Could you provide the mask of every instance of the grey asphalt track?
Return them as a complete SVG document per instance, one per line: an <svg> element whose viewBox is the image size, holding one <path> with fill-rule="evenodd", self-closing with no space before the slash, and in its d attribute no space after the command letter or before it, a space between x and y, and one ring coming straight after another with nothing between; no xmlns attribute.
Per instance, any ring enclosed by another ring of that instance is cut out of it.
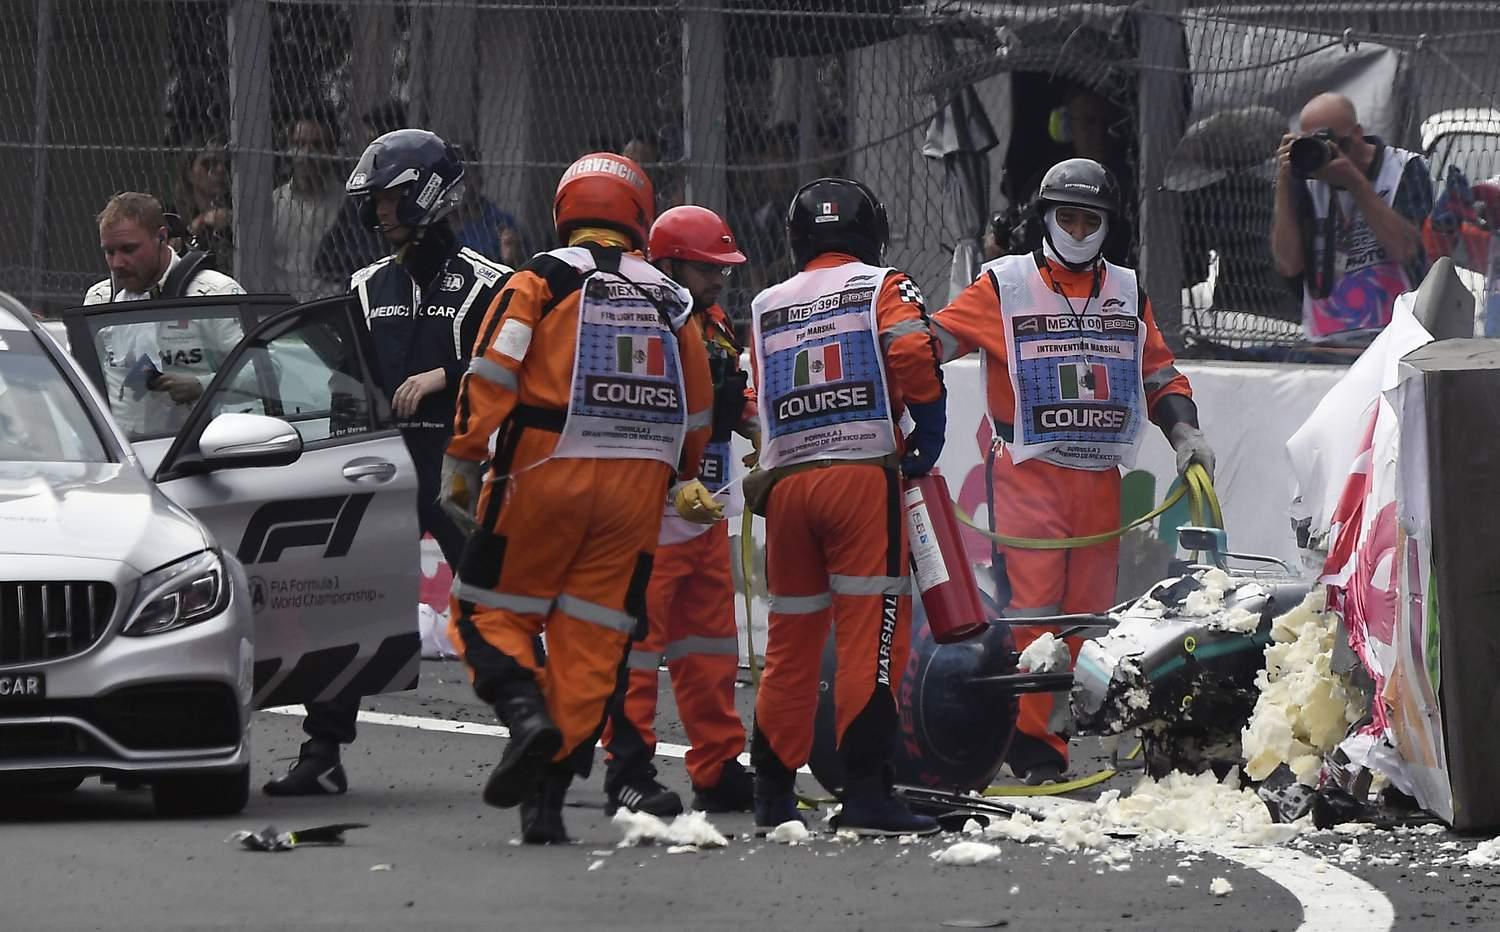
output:
<svg viewBox="0 0 1500 932"><path fill-rule="evenodd" d="M160 820L152 814L148 792L115 790L92 781L74 794L50 799L0 797L0 930L335 929L942 929L945 922L1023 930L1295 930L1304 918L1295 896L1257 872L1207 854L1185 865L1174 850L1135 853L1125 870L1110 870L1093 857L1004 842L1000 860L972 867L940 866L929 856L959 838L913 844L821 840L791 848L742 837L751 828L749 816L712 817L732 842L721 850L669 855L664 847L616 849L621 833L603 816L600 773L576 786L566 817L575 844L543 849L516 846L518 814L484 807L478 789L502 748L502 739L366 724L345 757L352 789L345 797L269 800L258 785L287 765L301 739L296 716L262 714L254 724L256 793L241 816L211 820ZM1308 852L1336 856L1340 846L1357 842L1362 854L1343 868L1372 882L1392 901L1399 929L1500 926L1500 870L1431 866L1445 841L1467 851L1474 839L1372 833L1356 837L1320 835ZM430 718L493 722L469 692L458 664L427 663L420 692L370 700L366 709ZM338 821L368 822L342 847L253 854L224 842L236 828L298 828ZM661 707L661 740L685 741L667 689ZM680 759L659 761L665 782L689 792ZM1232 894L1214 898L1207 888L1215 876L1231 881ZM1080 748L1079 767L1090 765L1089 748ZM753 694L745 688L739 696L747 713Z"/></svg>

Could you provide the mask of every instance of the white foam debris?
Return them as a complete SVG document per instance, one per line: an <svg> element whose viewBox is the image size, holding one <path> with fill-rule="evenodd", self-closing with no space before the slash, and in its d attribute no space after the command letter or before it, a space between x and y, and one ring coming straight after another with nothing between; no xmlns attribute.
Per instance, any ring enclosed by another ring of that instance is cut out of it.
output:
<svg viewBox="0 0 1500 932"><path fill-rule="evenodd" d="M1258 629L1261 618L1260 614L1235 606L1222 616L1214 620L1210 625L1221 629L1241 633L1253 633Z"/></svg>
<svg viewBox="0 0 1500 932"><path fill-rule="evenodd" d="M1209 892L1216 897L1224 897L1233 891L1233 885L1223 877L1214 877L1210 883Z"/></svg>
<svg viewBox="0 0 1500 932"><path fill-rule="evenodd" d="M1021 654L1018 660L1018 666L1020 670L1037 673L1065 672L1071 668L1072 661L1069 649L1065 640L1057 638L1050 632L1045 632L1034 640Z"/></svg>
<svg viewBox="0 0 1500 932"><path fill-rule="evenodd" d="M960 841L940 851L933 852L930 856L939 863L949 865L970 866L1000 859L1001 849L997 846L981 842Z"/></svg>
<svg viewBox="0 0 1500 932"><path fill-rule="evenodd" d="M1222 568L1211 568L1198 578L1206 590L1215 591L1222 594L1235 588L1238 581L1229 576Z"/></svg>
<svg viewBox="0 0 1500 932"><path fill-rule="evenodd" d="M698 846L689 844L684 845L675 845L667 847L667 853L670 855L689 853L696 853L701 850Z"/></svg>
<svg viewBox="0 0 1500 932"><path fill-rule="evenodd" d="M778 825L767 834L767 840L774 843L790 845L805 843L811 835L804 822L796 820L788 820Z"/></svg>
<svg viewBox="0 0 1500 932"><path fill-rule="evenodd" d="M587 870L591 872L599 869L603 867L606 862L602 859L597 859L590 863Z"/></svg>
<svg viewBox="0 0 1500 932"><path fill-rule="evenodd" d="M1012 896L1020 894L1020 889L1019 885L1012 885L1008 892Z"/></svg>
<svg viewBox="0 0 1500 932"><path fill-rule="evenodd" d="M984 826L978 821L972 818L965 821L961 831L964 835L977 835L982 833Z"/></svg>
<svg viewBox="0 0 1500 932"><path fill-rule="evenodd" d="M372 872L387 872L392 870L393 868L392 864L386 863L378 863L373 865L368 869Z"/></svg>
<svg viewBox="0 0 1500 932"><path fill-rule="evenodd" d="M1352 836L1356 836L1365 834L1372 830L1373 826L1368 823L1356 822L1337 823L1333 828L1334 832L1341 835Z"/></svg>
<svg viewBox="0 0 1500 932"><path fill-rule="evenodd" d="M1132 614L1163 614L1167 607L1161 602L1149 596L1144 596L1136 602L1132 608Z"/></svg>
<svg viewBox="0 0 1500 932"><path fill-rule="evenodd" d="M612 850L604 849L596 849L588 852L591 857L604 858L610 857L614 853Z"/></svg>
<svg viewBox="0 0 1500 932"><path fill-rule="evenodd" d="M1173 887L1182 887L1185 883L1182 877L1175 874L1171 874L1166 877L1166 885Z"/></svg>
<svg viewBox="0 0 1500 932"><path fill-rule="evenodd" d="M898 837L898 843L902 845L909 845L917 842L919 836L915 834L905 834Z"/></svg>
<svg viewBox="0 0 1500 932"><path fill-rule="evenodd" d="M1153 848L1169 846L1181 840L1210 840L1238 845L1283 844L1311 828L1309 819L1289 824L1276 824L1262 801L1251 791L1238 788L1238 775L1231 772L1221 784L1210 771L1198 776L1174 772L1160 781L1142 778L1127 797L1114 790L1103 793L1095 803L1049 811L1043 819L1016 813L1006 820L994 820L984 831L985 840L1007 839L1022 842L1044 842L1071 852L1086 850L1117 852L1122 850L1113 836L1130 835L1132 848ZM1121 862L1116 854L1105 860L1111 867Z"/></svg>
<svg viewBox="0 0 1500 932"><path fill-rule="evenodd" d="M1272 629L1272 643L1265 648L1266 667L1257 674L1256 684L1260 692L1249 723L1241 734L1247 774L1254 781L1264 780L1281 764L1287 764L1301 783L1315 786L1323 754L1332 750L1364 712L1360 694L1330 670L1337 623L1334 614L1325 610L1326 589L1317 587L1294 609L1275 619Z"/></svg>
<svg viewBox="0 0 1500 932"><path fill-rule="evenodd" d="M1472 867L1500 867L1500 837L1481 843L1474 849L1462 857L1462 862L1466 865Z"/></svg>
<svg viewBox="0 0 1500 932"><path fill-rule="evenodd" d="M1203 588L1191 591L1182 603L1181 614L1190 617L1202 617L1216 614L1222 610L1224 593L1223 589Z"/></svg>
<svg viewBox="0 0 1500 932"><path fill-rule="evenodd" d="M709 821L705 813L695 810L679 814L669 825L650 813L636 812L621 808L613 815L612 822L623 831L624 837L616 846L620 848L660 842L675 846L692 846L699 848L727 846L727 840Z"/></svg>

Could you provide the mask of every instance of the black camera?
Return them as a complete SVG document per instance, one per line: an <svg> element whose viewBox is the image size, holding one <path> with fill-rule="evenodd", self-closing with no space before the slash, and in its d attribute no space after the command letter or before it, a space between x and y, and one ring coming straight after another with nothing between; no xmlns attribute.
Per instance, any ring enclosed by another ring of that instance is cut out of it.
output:
<svg viewBox="0 0 1500 932"><path fill-rule="evenodd" d="M1332 130L1326 128L1299 137L1292 142L1289 151L1289 160L1293 173L1306 180L1312 176L1340 154L1339 140Z"/></svg>

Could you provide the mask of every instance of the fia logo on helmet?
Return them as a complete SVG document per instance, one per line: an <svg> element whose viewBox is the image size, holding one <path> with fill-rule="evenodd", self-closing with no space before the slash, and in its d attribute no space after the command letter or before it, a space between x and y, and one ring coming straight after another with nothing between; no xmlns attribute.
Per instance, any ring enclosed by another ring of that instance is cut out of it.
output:
<svg viewBox="0 0 1500 932"><path fill-rule="evenodd" d="M838 205L834 202L829 202L825 201L820 203L818 213L814 219L814 223L838 222L840 218L838 211Z"/></svg>

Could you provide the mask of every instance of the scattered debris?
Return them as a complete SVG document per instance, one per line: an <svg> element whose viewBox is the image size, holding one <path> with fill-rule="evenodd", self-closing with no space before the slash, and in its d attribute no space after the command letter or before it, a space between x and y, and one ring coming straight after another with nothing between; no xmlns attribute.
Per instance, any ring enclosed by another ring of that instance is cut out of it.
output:
<svg viewBox="0 0 1500 932"><path fill-rule="evenodd" d="M591 872L599 869L603 867L606 862L602 859L598 859L590 863L587 870Z"/></svg>
<svg viewBox="0 0 1500 932"><path fill-rule="evenodd" d="M1481 843L1462 858L1463 863L1472 867L1500 867L1500 837Z"/></svg>
<svg viewBox="0 0 1500 932"><path fill-rule="evenodd" d="M1166 881L1167 885L1173 887L1182 887L1185 882L1181 876L1174 874L1167 875Z"/></svg>
<svg viewBox="0 0 1500 932"><path fill-rule="evenodd" d="M727 840L709 821L703 812L694 810L676 816L670 825L650 813L634 812L621 808L613 815L612 822L623 831L624 837L616 846L620 848L662 842L676 846L692 846L696 848L713 848L727 846Z"/></svg>
<svg viewBox="0 0 1500 932"><path fill-rule="evenodd" d="M805 843L811 835L804 822L796 820L789 820L778 825L767 834L767 840L779 844L794 845Z"/></svg>
<svg viewBox="0 0 1500 932"><path fill-rule="evenodd" d="M1216 897L1224 897L1233 891L1233 885L1223 877L1214 877L1210 884L1209 890L1212 895Z"/></svg>
<svg viewBox="0 0 1500 932"><path fill-rule="evenodd" d="M372 872L390 872L393 868L392 864L388 863L379 863L371 866L369 870Z"/></svg>
<svg viewBox="0 0 1500 932"><path fill-rule="evenodd" d="M964 841L956 843L945 849L932 853L931 857L940 864L966 866L976 865L999 859L1001 855L1001 849L997 846L981 842Z"/></svg>
<svg viewBox="0 0 1500 932"><path fill-rule="evenodd" d="M257 832L237 831L225 839L226 843L239 844L248 850L266 852L289 851L296 847L311 846L339 846L345 844L344 833L351 829L369 827L364 823L338 823L281 833L273 826L268 826Z"/></svg>

